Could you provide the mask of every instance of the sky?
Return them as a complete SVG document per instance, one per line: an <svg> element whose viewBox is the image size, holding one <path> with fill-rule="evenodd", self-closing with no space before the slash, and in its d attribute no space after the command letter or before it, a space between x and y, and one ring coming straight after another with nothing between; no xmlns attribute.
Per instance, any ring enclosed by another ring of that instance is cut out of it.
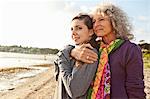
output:
<svg viewBox="0 0 150 99"><path fill-rule="evenodd" d="M70 29L71 19L76 15L81 12L85 12L86 13L90 12L92 8L96 6L96 5L105 1L110 2L118 6L124 10L127 14L131 23L132 23L133 27L133 31L132 31L135 37L133 41L133 42L137 43L141 40L145 40L146 42L150 43L150 0L0 0L0 45L21 45L25 47L30 47L51 48L57 48L59 49L68 44L72 43L71 37L71 33Z"/></svg>

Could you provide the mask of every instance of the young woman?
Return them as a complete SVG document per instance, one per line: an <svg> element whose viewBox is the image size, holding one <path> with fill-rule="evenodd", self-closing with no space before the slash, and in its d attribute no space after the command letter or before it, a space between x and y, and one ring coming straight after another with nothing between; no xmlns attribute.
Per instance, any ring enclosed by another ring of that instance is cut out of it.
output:
<svg viewBox="0 0 150 99"><path fill-rule="evenodd" d="M72 39L75 43L75 46L69 45L59 52L57 62L59 68L58 81L57 92L55 95L55 99L86 99L91 82L92 84L93 78L94 78L98 63L97 61L93 63L89 64L87 64L83 62L75 60L74 58L70 56L70 50L74 48L81 47L85 44L89 43L94 46L92 47L93 46L86 48L90 50L90 49L94 51L96 53L92 53L96 55L97 54L97 50L93 48L97 46L95 41L96 37L94 33L93 32L93 24L92 19L89 15L83 14L79 14L79 15L73 18L71 23ZM87 58L89 58L88 56Z"/></svg>

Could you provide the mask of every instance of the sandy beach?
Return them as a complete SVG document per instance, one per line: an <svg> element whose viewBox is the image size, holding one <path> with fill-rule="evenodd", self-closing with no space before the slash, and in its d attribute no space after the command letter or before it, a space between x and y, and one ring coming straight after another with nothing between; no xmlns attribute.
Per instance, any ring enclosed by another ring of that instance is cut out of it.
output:
<svg viewBox="0 0 150 99"><path fill-rule="evenodd" d="M38 64L27 67L20 67L2 68L0 70L0 99L53 99L53 97L56 85L56 81L54 79L54 65L52 64L41 64L37 65ZM145 91L147 94L147 98L145 99L150 99L150 69L145 69L144 71L145 79L144 77L145 83Z"/></svg>
<svg viewBox="0 0 150 99"><path fill-rule="evenodd" d="M28 78L26 78L27 80L15 88L9 89L8 91L0 92L0 99L53 99L54 92L56 84L56 83L53 76L54 69L53 65L49 65L51 66L45 71L36 75L36 76ZM145 86L146 86L145 91L147 94L147 98L145 99L150 99L150 86L149 88L150 82L150 69L145 69Z"/></svg>
<svg viewBox="0 0 150 99"><path fill-rule="evenodd" d="M53 66L49 65L48 69L42 72L43 73L39 73L36 75L31 77L23 78L21 78L27 80L23 82L19 82L22 84L19 84L19 85L4 91L1 91L0 94L0 99L53 99L53 96L55 87L55 83L53 75L53 70L54 72ZM2 71L5 72L7 71Z"/></svg>
<svg viewBox="0 0 150 99"><path fill-rule="evenodd" d="M52 64L56 57L55 56L57 55L39 55L12 53L10 53L0 52L0 99L53 99L53 98L55 83L53 76L54 71L53 64Z"/></svg>

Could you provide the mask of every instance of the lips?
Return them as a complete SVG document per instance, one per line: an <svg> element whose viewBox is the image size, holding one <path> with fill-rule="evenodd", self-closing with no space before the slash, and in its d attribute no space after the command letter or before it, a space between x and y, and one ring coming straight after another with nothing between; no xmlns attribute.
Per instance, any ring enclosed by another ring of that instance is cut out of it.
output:
<svg viewBox="0 0 150 99"><path fill-rule="evenodd" d="M95 30L103 30L103 28L101 27L96 27Z"/></svg>
<svg viewBox="0 0 150 99"><path fill-rule="evenodd" d="M73 36L73 40L76 41L80 38L78 37Z"/></svg>
<svg viewBox="0 0 150 99"><path fill-rule="evenodd" d="M104 30L102 29L96 29L95 31Z"/></svg>
<svg viewBox="0 0 150 99"><path fill-rule="evenodd" d="M95 29L94 27L94 31L104 30L103 29L103 28L99 26L98 25Z"/></svg>
<svg viewBox="0 0 150 99"><path fill-rule="evenodd" d="M103 31L103 29L95 29L94 31L96 32L101 31Z"/></svg>

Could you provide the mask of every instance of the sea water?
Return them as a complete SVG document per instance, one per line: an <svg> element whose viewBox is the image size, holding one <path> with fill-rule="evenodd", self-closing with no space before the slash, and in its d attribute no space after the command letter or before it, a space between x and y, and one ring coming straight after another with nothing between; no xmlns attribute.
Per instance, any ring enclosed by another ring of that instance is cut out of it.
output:
<svg viewBox="0 0 150 99"><path fill-rule="evenodd" d="M12 70L15 68L19 69L20 67L20 71L18 72L14 72L10 73L3 71L0 72L0 92L3 92L15 89L18 86L22 84L29 78L36 76L36 75L45 71L48 70L48 67L42 67L43 64L53 64L53 62L56 58L56 55L41 55L27 54L11 53L4 52L0 52L0 70L5 69L6 71L8 67L11 71ZM29 70L25 70L25 68L30 68ZM38 65L38 67L37 67L33 65ZM41 66L41 67L39 66L40 64Z"/></svg>

